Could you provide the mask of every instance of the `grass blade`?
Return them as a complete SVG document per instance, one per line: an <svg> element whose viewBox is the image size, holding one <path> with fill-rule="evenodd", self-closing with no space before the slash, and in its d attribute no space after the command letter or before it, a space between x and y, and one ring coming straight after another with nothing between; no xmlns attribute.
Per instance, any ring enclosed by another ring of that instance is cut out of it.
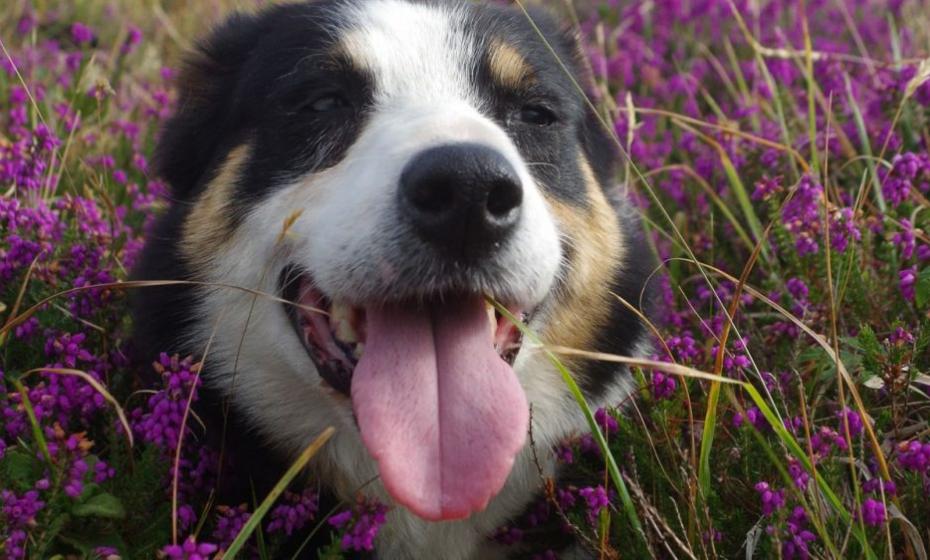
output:
<svg viewBox="0 0 930 560"><path fill-rule="evenodd" d="M52 460L47 443L29 398L27 390L20 380L11 378L11 382L21 396L22 403L30 423L34 438L45 460L51 465Z"/></svg>
<svg viewBox="0 0 930 560"><path fill-rule="evenodd" d="M548 349L536 335L526 325L511 314L506 308L495 301L489 300L499 313L519 329L523 335L539 346L553 365L558 370L583 413L593 436L598 445L607 464L607 469L611 479L620 496L623 507L630 524L648 547L648 542L643 531L642 526L628 490L619 470L618 466L608 447L605 437L597 423L591 410L573 377L553 352Z"/></svg>
<svg viewBox="0 0 930 560"><path fill-rule="evenodd" d="M238 554L274 503L292 481L304 468L309 461L334 434L335 430L331 425L323 431L298 457L279 480L245 524L227 550L224 556L225 560L232 560Z"/></svg>

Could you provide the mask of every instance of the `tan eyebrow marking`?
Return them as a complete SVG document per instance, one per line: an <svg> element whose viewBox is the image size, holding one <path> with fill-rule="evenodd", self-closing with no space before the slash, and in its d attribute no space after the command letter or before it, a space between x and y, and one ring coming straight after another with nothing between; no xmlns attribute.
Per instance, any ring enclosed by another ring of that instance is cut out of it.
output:
<svg viewBox="0 0 930 560"><path fill-rule="evenodd" d="M489 46L489 65L493 78L500 84L507 87L515 88L533 78L533 70L522 55L517 50L514 46L499 39L493 39Z"/></svg>

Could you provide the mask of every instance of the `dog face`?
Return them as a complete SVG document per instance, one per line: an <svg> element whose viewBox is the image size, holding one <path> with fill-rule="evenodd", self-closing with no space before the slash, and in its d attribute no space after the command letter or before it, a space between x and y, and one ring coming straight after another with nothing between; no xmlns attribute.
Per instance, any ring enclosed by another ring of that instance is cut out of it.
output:
<svg viewBox="0 0 930 560"><path fill-rule="evenodd" d="M177 200L146 248L139 278L190 278L213 286L153 289L137 299L137 328L150 345L206 354L207 380L272 443L298 451L329 424L339 430L317 465L332 484L350 491L377 474L389 498L426 520L461 519L483 509L504 485L524 444L532 404L537 440L547 446L581 425L564 383L542 357L525 349L517 330L484 301L491 297L530 325L547 343L629 354L642 332L635 319L611 298L610 290L636 302L642 278L636 264L639 248L604 191L613 171L610 143L578 88L580 55L574 41L541 16L535 29L522 13L498 7L399 0L320 1L272 8L257 15L232 17L201 44L181 76L178 112L168 123L158 149L161 172L171 184ZM594 402L616 400L627 388L614 371L589 365L578 377Z"/></svg>

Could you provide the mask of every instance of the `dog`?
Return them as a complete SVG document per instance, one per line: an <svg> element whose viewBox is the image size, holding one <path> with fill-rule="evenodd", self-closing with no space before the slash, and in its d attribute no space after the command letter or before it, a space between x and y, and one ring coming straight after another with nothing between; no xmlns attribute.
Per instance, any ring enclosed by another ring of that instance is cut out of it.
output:
<svg viewBox="0 0 930 560"><path fill-rule="evenodd" d="M622 303L649 301L644 285L653 266L633 209L615 184L616 145L581 88L591 83L578 40L545 13L455 0L314 0L230 16L191 53L179 78L177 112L166 122L155 153L159 172L171 186L172 202L151 233L134 278L191 282L136 291L133 301L136 347L143 357L163 351L203 356L204 402L228 404L232 428L223 432L229 446L250 446L253 474L275 474L330 425L336 433L311 461L315 478L338 498L353 501L359 492L393 506L375 544L379 558L492 558L504 554L488 538L495 528L522 512L542 488L539 466L547 476L555 474L554 445L587 429L584 417L556 367L505 315L520 319L544 344L631 356L646 353L648 336L636 312ZM600 360L565 359L591 407L617 405L634 387L626 368ZM530 428L539 459L534 461L527 434Z"/></svg>

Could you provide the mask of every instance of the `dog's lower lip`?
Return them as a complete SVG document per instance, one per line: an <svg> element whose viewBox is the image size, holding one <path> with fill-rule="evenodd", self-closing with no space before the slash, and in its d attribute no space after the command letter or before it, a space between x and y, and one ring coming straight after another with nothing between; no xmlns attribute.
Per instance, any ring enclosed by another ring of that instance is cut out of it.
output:
<svg viewBox="0 0 930 560"><path fill-rule="evenodd" d="M364 351L365 333L365 307L349 305L343 302L333 302L316 289L311 276L294 267L288 267L281 274L280 288L286 311L296 335L300 340L322 379L332 388L346 397L351 396L351 380L356 364ZM499 354L508 364L512 365L521 346L522 335L518 328L489 305L489 320L495 348ZM528 320L528 315L517 307L507 306L512 315L524 321ZM410 305L424 305L421 301Z"/></svg>

